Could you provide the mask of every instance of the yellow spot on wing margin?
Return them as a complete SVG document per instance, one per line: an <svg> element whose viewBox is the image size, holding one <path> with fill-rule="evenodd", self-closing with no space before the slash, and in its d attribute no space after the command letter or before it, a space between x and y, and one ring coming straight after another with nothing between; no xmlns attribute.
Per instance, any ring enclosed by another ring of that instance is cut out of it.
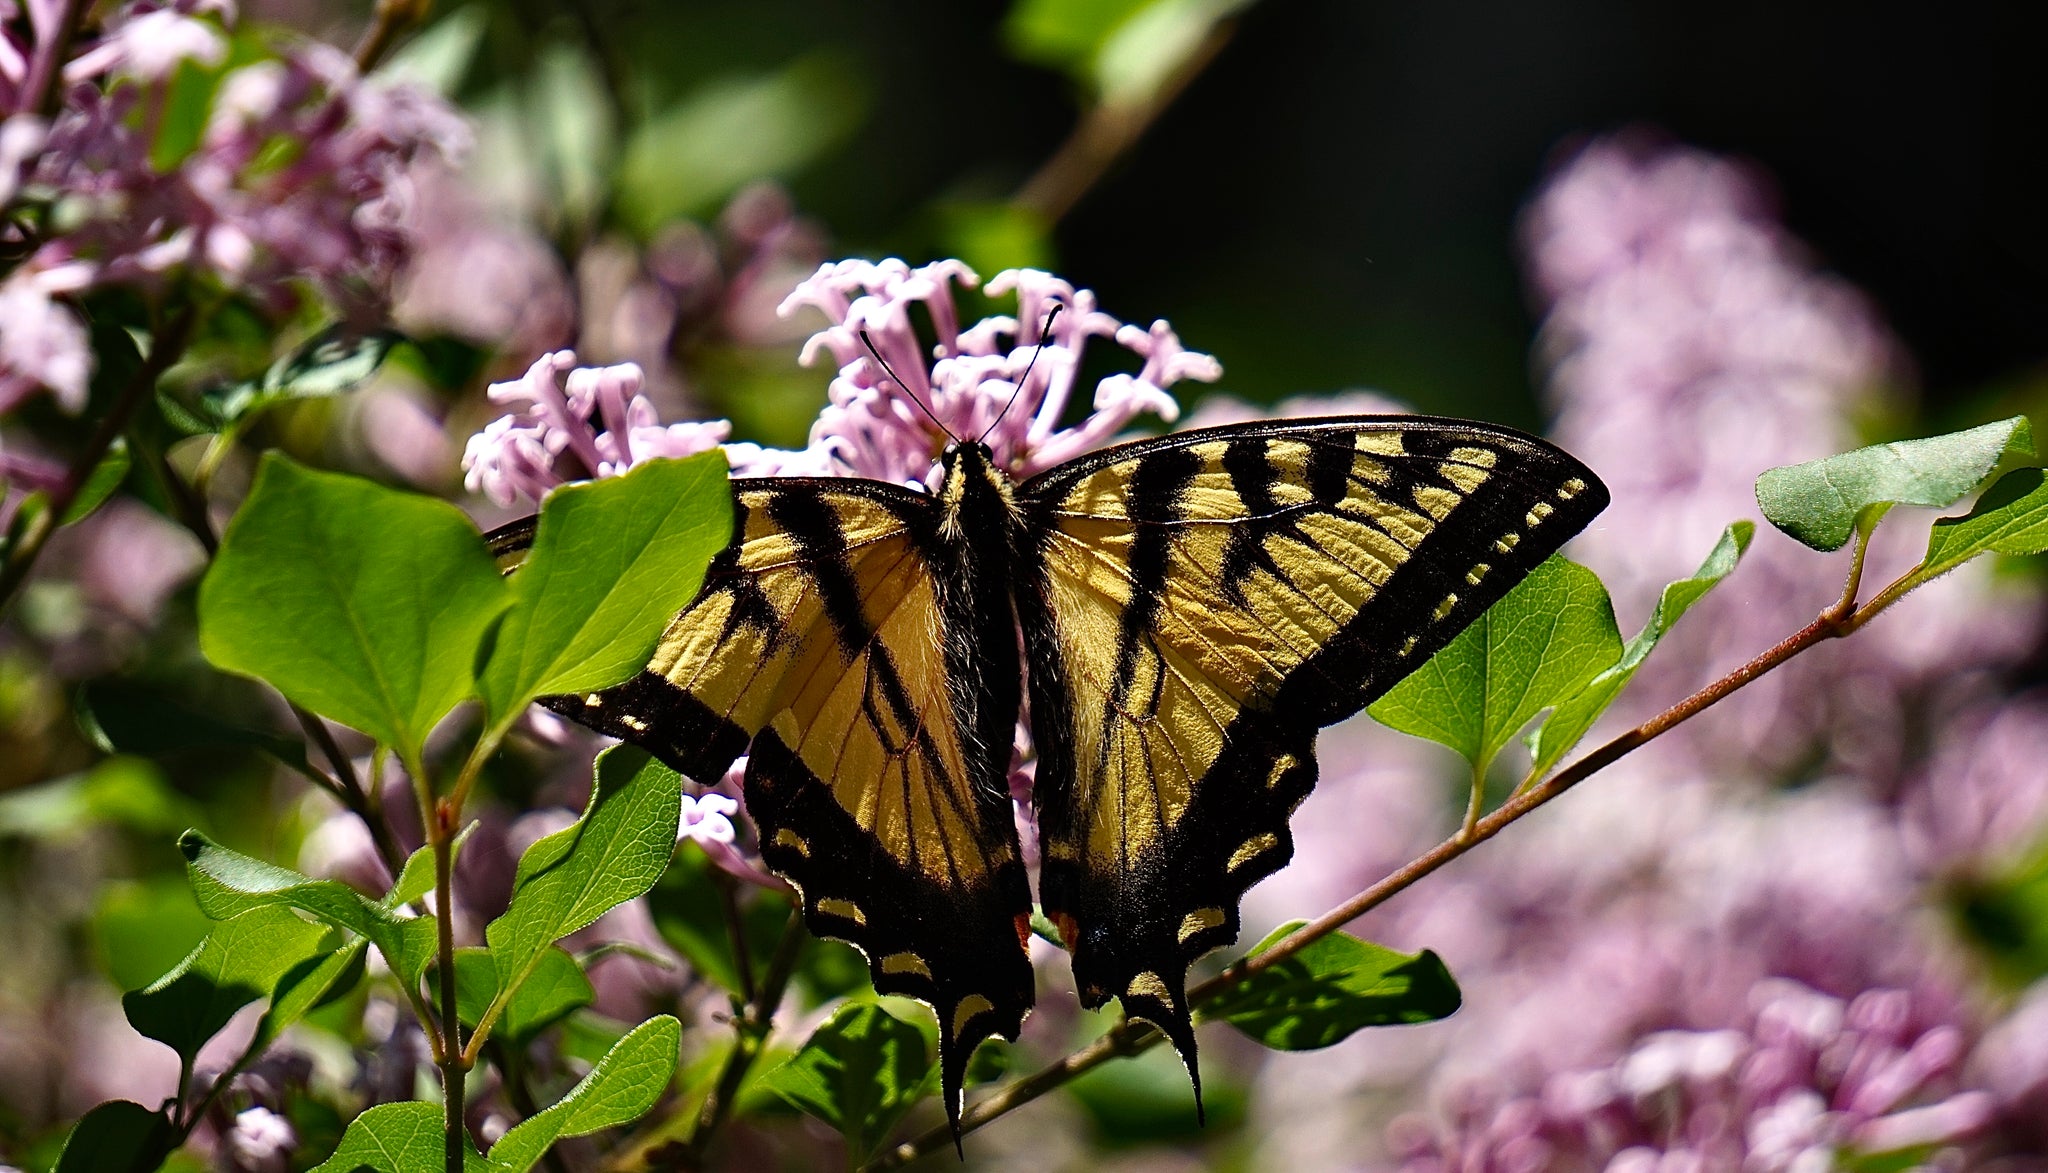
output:
<svg viewBox="0 0 2048 1173"><path fill-rule="evenodd" d="M1266 787L1270 789L1277 785L1285 774L1299 764L1299 760L1293 755L1283 753L1276 757L1266 782Z"/></svg>
<svg viewBox="0 0 2048 1173"><path fill-rule="evenodd" d="M1258 857L1278 846L1279 842L1277 835L1270 833L1263 833L1247 840L1236 850L1226 863L1226 870L1233 872Z"/></svg>
<svg viewBox="0 0 2048 1173"><path fill-rule="evenodd" d="M883 959L881 968L885 974L911 974L928 979L932 977L930 970L921 957L914 953L905 951L889 954Z"/></svg>
<svg viewBox="0 0 2048 1173"><path fill-rule="evenodd" d="M1156 972L1147 971L1140 973L1133 977L1124 996L1146 996L1156 999L1169 1007L1173 1007L1175 1002L1166 984Z"/></svg>
<svg viewBox="0 0 2048 1173"><path fill-rule="evenodd" d="M1183 944L1198 933L1223 925L1226 919L1224 911L1218 907L1205 907L1189 912L1184 918L1178 932L1178 941Z"/></svg>
<svg viewBox="0 0 2048 1173"><path fill-rule="evenodd" d="M993 1010L993 1005L988 998L978 993L972 993L961 999L955 1009L952 1025L952 1035L957 1039L962 1037L975 1016Z"/></svg>
<svg viewBox="0 0 2048 1173"><path fill-rule="evenodd" d="M827 897L817 900L816 907L818 912L848 920L858 925L865 926L866 920L863 910L851 900L833 897Z"/></svg>
<svg viewBox="0 0 2048 1173"><path fill-rule="evenodd" d="M775 845L794 848L801 856L809 857L809 850L807 842L792 830L788 828L782 828L777 831L773 841Z"/></svg>

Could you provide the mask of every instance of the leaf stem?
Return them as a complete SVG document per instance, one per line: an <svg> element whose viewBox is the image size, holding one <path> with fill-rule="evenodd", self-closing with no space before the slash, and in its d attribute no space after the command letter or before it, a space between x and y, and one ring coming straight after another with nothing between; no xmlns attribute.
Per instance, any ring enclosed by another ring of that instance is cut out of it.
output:
<svg viewBox="0 0 2048 1173"><path fill-rule="evenodd" d="M406 29L423 20L430 5L430 0L377 0L371 24L365 31L352 54L358 70L366 75L382 60Z"/></svg>
<svg viewBox="0 0 2048 1173"><path fill-rule="evenodd" d="M429 825L435 862L437 906L439 990L442 1035L445 1041L439 1065L443 1076L445 1115L445 1156L447 1173L463 1173L465 1155L469 1147L465 1124L465 1080L472 1058L461 1044L459 1006L456 983L452 877L454 829L459 821L446 802L434 807L435 817Z"/></svg>
<svg viewBox="0 0 2048 1173"><path fill-rule="evenodd" d="M1666 733L1799 654L1823 642L1854 633L1923 581L1915 567L1859 608L1856 603L1863 563L1864 543L1858 543L1844 595L1805 626L1726 675L1583 756L1542 783L1517 794L1493 811L1255 956L1244 958L1189 992L1189 1004L1199 1006L1252 975L1272 967L1380 905L1637 748ZM1126 1018L1089 1045L971 1105L960 1119L960 1133L972 1131L1111 1059L1144 1051L1161 1038L1149 1025ZM951 1128L940 1126L883 1153L863 1167L870 1172L891 1169L954 1144Z"/></svg>
<svg viewBox="0 0 2048 1173"><path fill-rule="evenodd" d="M702 1170L706 1149L728 1115L752 1063L758 1058L808 935L802 925L800 909L794 909L769 963L754 1000L732 1020L735 1038L712 1087L697 1111L695 1125L687 1139L673 1139L680 1130L680 1112L657 1124L613 1153L603 1167L612 1173L659 1168L667 1170Z"/></svg>
<svg viewBox="0 0 2048 1173"><path fill-rule="evenodd" d="M1473 835L1482 813L1487 772L1490 764L1482 753L1481 758L1473 761L1469 795L1466 810L1458 838L1468 839Z"/></svg>
<svg viewBox="0 0 2048 1173"><path fill-rule="evenodd" d="M82 450L75 457L62 481L51 492L46 508L29 519L18 542L6 552L4 563L0 563L0 610L4 610L19 590L50 537L60 528L62 518L116 438L122 435L135 411L154 389L157 380L183 353L190 340L198 314L197 305L187 305L152 340L149 353L111 405Z"/></svg>
<svg viewBox="0 0 2048 1173"><path fill-rule="evenodd" d="M739 992L744 1003L751 1005L756 999L757 993L752 961L746 938L745 926L738 900L737 881L721 870L713 869L710 878L719 890L736 971L740 986Z"/></svg>
<svg viewBox="0 0 2048 1173"><path fill-rule="evenodd" d="M762 1049L808 935L802 924L801 908L793 908L789 921L768 964L756 997L749 1003L746 1013L735 1020L735 1046L699 1114L698 1124L684 1147L686 1166L700 1166L708 1144L727 1118L744 1078Z"/></svg>
<svg viewBox="0 0 2048 1173"><path fill-rule="evenodd" d="M1232 23L1220 22L1155 91L1140 102L1096 102L1087 109L1069 136L1011 198L1012 206L1037 214L1050 224L1063 218L1131 147L1227 44L1233 31Z"/></svg>

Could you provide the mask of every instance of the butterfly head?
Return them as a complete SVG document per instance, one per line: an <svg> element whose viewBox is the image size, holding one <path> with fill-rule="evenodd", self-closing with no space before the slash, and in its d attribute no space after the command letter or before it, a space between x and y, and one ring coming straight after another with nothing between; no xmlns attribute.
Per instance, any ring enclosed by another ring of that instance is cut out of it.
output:
<svg viewBox="0 0 2048 1173"><path fill-rule="evenodd" d="M947 446L940 457L942 476L938 495L947 527L965 531L974 528L975 524L1010 514L1015 510L1011 479L995 460L992 448L979 441L959 441Z"/></svg>

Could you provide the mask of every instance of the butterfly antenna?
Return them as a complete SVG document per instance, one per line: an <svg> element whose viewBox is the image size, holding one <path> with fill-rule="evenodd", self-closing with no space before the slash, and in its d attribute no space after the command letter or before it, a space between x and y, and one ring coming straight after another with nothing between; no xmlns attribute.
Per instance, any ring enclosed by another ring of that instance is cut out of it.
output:
<svg viewBox="0 0 2048 1173"><path fill-rule="evenodd" d="M929 405L923 402L894 371L878 351L865 328L858 330L858 336L870 355L883 371L932 421L948 438L953 443L957 445L958 439L935 414Z"/></svg>
<svg viewBox="0 0 2048 1173"><path fill-rule="evenodd" d="M977 439L977 443L981 443L999 424L1016 401L1022 389L1028 382L1029 376L1044 346L1045 339L1049 335L1052 324L1063 307L1062 303L1054 302L1047 314L1041 329L1041 337L1023 375L1014 386L1012 395L998 415Z"/></svg>

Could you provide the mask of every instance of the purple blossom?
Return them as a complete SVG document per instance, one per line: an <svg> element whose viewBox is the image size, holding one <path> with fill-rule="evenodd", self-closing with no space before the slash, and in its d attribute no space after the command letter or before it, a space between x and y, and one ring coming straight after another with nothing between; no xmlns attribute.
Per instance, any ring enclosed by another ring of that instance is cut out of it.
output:
<svg viewBox="0 0 2048 1173"><path fill-rule="evenodd" d="M297 1146L298 1138L289 1120L262 1106L255 1106L238 1113L223 1142L224 1154L234 1170L250 1173L282 1173L290 1167L290 1159Z"/></svg>
<svg viewBox="0 0 2048 1173"><path fill-rule="evenodd" d="M989 294L1016 293L1017 314L991 317L963 330L951 286L974 287L980 279L957 259L914 268L894 258L877 263L853 259L825 265L784 300L780 311L787 316L807 307L821 311L831 323L805 343L801 359L809 365L828 353L839 368L806 449L790 452L735 445L728 450L741 474L857 475L933 489L939 476L937 458L948 438L985 438L999 463L1015 476L1025 477L1103 445L1143 413L1171 421L1179 411L1167 388L1181 379L1215 380L1222 369L1211 356L1185 350L1165 321L1141 330L1097 310L1094 294L1039 270L1005 270L988 283ZM1109 337L1144 360L1138 373L1114 375L1096 384L1090 416L1073 428L1058 427L1073 394L1087 339ZM937 336L928 353L913 324L912 306L922 306ZM882 363L870 356L861 336L864 330ZM1053 305L1063 310L1042 334Z"/></svg>
<svg viewBox="0 0 2048 1173"><path fill-rule="evenodd" d="M1821 1173L1858 1159L1905 1154L1920 1168L1963 1168L1964 1147L1994 1120L1995 1101L1983 1091L1956 1091L1954 1079L1967 1045L1963 1033L1951 1025L1927 1022L1908 991L1878 988L1844 1002L1788 980L1761 981L1749 991L1750 1011L1740 1029L1657 1032L1645 1035L1612 1065L1553 1074L1539 1093L1501 1105L1468 1104L1453 1110L1449 1129L1412 1118L1396 1123L1406 1169L1419 1173L1537 1169L1633 1171L1741 1169L1765 1173Z"/></svg>
<svg viewBox="0 0 2048 1173"><path fill-rule="evenodd" d="M469 440L463 459L466 487L506 506L523 497L536 502L558 484L620 474L641 459L695 455L716 448L731 432L725 420L660 425L653 404L640 392L645 378L637 364L577 369L573 351L557 351L540 357L521 379L491 385L487 393L493 402L520 409L491 423Z"/></svg>
<svg viewBox="0 0 2048 1173"><path fill-rule="evenodd" d="M348 56L318 43L295 43L223 77L199 145L173 165L160 169L154 139L177 67L188 61L210 68L225 59L226 40L219 22L234 15L226 3L186 0L168 5L139 0L115 12L96 41L83 44L63 69L62 105L52 120L24 108L23 83L36 56L54 51L52 5L30 3L27 41L0 35L0 81L8 115L0 125L0 200L27 225L52 226L16 242L26 257L0 288L0 411L37 388L47 388L71 411L81 405L93 362L71 301L107 285L131 285L154 294L174 272L201 276L281 312L309 288L358 318L375 317L412 246L408 169L417 157L458 155L468 143L467 126L445 103L412 87L359 77Z"/></svg>

